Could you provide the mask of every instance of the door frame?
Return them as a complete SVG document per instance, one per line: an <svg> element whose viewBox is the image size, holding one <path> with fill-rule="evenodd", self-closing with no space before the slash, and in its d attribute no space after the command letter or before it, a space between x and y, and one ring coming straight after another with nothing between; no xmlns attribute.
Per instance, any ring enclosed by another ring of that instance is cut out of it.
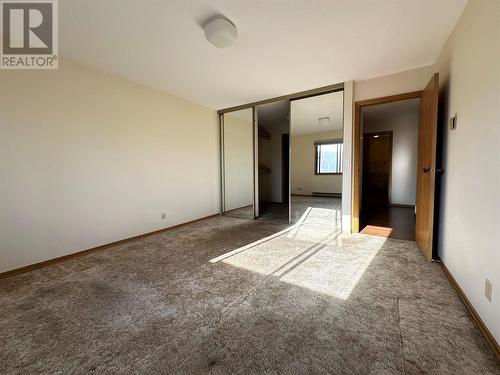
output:
<svg viewBox="0 0 500 375"><path fill-rule="evenodd" d="M360 201L361 199L360 192L361 154L361 109L365 107L416 98L421 98L423 90L419 90L395 95L381 97L355 102L353 136L352 167L352 229L351 227L353 233L359 233L360 215Z"/></svg>
<svg viewBox="0 0 500 375"><path fill-rule="evenodd" d="M281 154L282 158L281 162L282 166L282 200L287 199L282 203L288 203L290 199L290 167L290 129L288 134L281 134L281 142L282 150ZM285 139L288 139L288 147L285 147ZM285 168L285 161L287 161L286 164L289 168ZM288 127L290 128L290 123Z"/></svg>
<svg viewBox="0 0 500 375"><path fill-rule="evenodd" d="M388 178L388 205L391 206L392 174L392 167L393 145L393 130L387 131L379 131L367 133L363 133L363 136L375 136L375 135L382 136L389 136L389 155ZM362 172L364 172L365 156L364 147L365 149L365 143L364 145L365 138L363 137L363 157L360 161L363 166ZM361 189L361 201L362 201L364 189ZM363 182L365 180L363 176Z"/></svg>

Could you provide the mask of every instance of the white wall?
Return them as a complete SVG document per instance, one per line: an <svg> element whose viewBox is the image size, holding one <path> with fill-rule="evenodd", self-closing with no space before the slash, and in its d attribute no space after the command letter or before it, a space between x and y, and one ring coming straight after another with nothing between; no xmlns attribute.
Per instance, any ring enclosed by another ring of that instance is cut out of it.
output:
<svg viewBox="0 0 500 375"><path fill-rule="evenodd" d="M245 109L236 112L224 114L224 189L225 211L232 210L248 206L253 204L253 195L254 191L253 180L253 142L254 134L252 109Z"/></svg>
<svg viewBox="0 0 500 375"><path fill-rule="evenodd" d="M291 190L292 194L312 195L313 192L332 193L342 193L342 175L315 175L314 171L315 165L315 148L314 144L316 141L336 139L342 139L343 132L340 128L340 130L302 135L295 135L291 136Z"/></svg>
<svg viewBox="0 0 500 375"><path fill-rule="evenodd" d="M415 205L418 153L418 136L419 114L418 107L413 110L399 111L395 110L385 115L372 118L368 117L363 117L363 133L370 133L382 131L393 131L393 137L392 166L391 187L391 204Z"/></svg>
<svg viewBox="0 0 500 375"><path fill-rule="evenodd" d="M265 127L266 131L272 136L270 140L260 137L258 138L259 148L259 164L263 165L271 169L271 174L259 173L259 198L261 201L276 202L283 202L282 191L282 135L289 133L289 123L281 123L283 124L270 125Z"/></svg>
<svg viewBox="0 0 500 375"><path fill-rule="evenodd" d="M435 70L435 66L431 65L410 70L365 80L354 82L354 102L358 101L386 96L415 91L422 90L430 79Z"/></svg>
<svg viewBox="0 0 500 375"><path fill-rule="evenodd" d="M56 71L0 71L0 272L13 269L217 213L219 206L219 142L217 117L214 111L181 99L136 84L106 73L63 60ZM161 212L166 212L166 220L161 219Z"/></svg>
<svg viewBox="0 0 500 375"><path fill-rule="evenodd" d="M440 73L441 87L440 129L444 131L444 173L442 177L441 202L441 215L439 223L439 255L498 342L500 342L500 250L498 235L500 227L500 155L497 150L500 143L500 2L496 0L475 0L469 2L435 66ZM491 303L484 296L485 278L493 282L493 295ZM453 131L447 130L447 119L456 113L458 118L457 129Z"/></svg>
<svg viewBox="0 0 500 375"><path fill-rule="evenodd" d="M367 99L423 89L435 71L440 72L440 117L439 130L444 132L443 173L440 195L440 215L438 231L438 253L495 338L500 342L500 320L497 315L500 310L500 250L495 235L500 227L500 197L497 190L500 185L500 155L497 151L500 138L500 4L497 0L470 0L435 65L354 83L354 102ZM488 302L484 295L485 277L494 283L492 302ZM447 130L447 119L456 112L458 116L458 128L454 131Z"/></svg>

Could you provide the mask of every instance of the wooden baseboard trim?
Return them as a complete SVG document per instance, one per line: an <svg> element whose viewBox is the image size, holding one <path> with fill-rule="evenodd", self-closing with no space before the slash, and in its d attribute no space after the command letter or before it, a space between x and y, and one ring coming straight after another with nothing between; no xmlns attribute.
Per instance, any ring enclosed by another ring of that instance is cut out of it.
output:
<svg viewBox="0 0 500 375"><path fill-rule="evenodd" d="M319 197L328 197L337 198L341 198L342 194L341 193L337 193L319 192L312 192L312 196Z"/></svg>
<svg viewBox="0 0 500 375"><path fill-rule="evenodd" d="M500 360L500 348L497 342L489 330L486 326L477 312L466 296L461 288L453 276L447 268L443 262L441 262L441 266L446 276L457 292L459 296L468 310L483 335L486 339L493 350L498 360Z"/></svg>
<svg viewBox="0 0 500 375"><path fill-rule="evenodd" d="M410 208L414 209L415 207L415 205L403 204L391 204L392 207Z"/></svg>
<svg viewBox="0 0 500 375"><path fill-rule="evenodd" d="M0 273L0 279L11 277L23 273L46 267L58 263L99 251L105 250L113 247L119 245L140 239L171 230L197 222L217 216L220 214L215 214L204 217L158 230L135 236L92 248L75 252L70 254L55 258L40 262L30 265L15 269Z"/></svg>
<svg viewBox="0 0 500 375"><path fill-rule="evenodd" d="M318 193L314 194L314 193L307 195L309 194L300 194L292 193L291 196L295 196L310 197L326 197L339 198L340 200L341 196L341 193L339 193L340 195L338 196L331 195L331 196L322 195L318 195Z"/></svg>

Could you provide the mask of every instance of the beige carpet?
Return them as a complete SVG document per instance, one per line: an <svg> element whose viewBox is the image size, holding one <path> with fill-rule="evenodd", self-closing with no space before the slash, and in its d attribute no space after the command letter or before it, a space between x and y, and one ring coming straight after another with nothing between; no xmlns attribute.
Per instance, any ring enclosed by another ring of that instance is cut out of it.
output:
<svg viewBox="0 0 500 375"><path fill-rule="evenodd" d="M0 370L6 374L304 374L500 374L499 363L438 265L426 263L414 243L360 235L346 236L339 233L338 214L326 208L312 207L296 227L288 228L284 224L225 217L213 218L107 250L0 281Z"/></svg>

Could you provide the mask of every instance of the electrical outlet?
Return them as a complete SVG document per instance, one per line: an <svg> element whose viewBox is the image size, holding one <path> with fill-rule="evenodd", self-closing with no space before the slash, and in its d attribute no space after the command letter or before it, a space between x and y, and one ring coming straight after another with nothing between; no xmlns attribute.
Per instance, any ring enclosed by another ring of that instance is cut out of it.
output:
<svg viewBox="0 0 500 375"><path fill-rule="evenodd" d="M166 219L166 213L161 213L161 219Z"/></svg>
<svg viewBox="0 0 500 375"><path fill-rule="evenodd" d="M302 187L299 186L295 189L298 191L302 191Z"/></svg>
<svg viewBox="0 0 500 375"><path fill-rule="evenodd" d="M485 281L485 295L487 299L491 302L492 298L492 286L493 288L491 281L490 282L487 278Z"/></svg>

